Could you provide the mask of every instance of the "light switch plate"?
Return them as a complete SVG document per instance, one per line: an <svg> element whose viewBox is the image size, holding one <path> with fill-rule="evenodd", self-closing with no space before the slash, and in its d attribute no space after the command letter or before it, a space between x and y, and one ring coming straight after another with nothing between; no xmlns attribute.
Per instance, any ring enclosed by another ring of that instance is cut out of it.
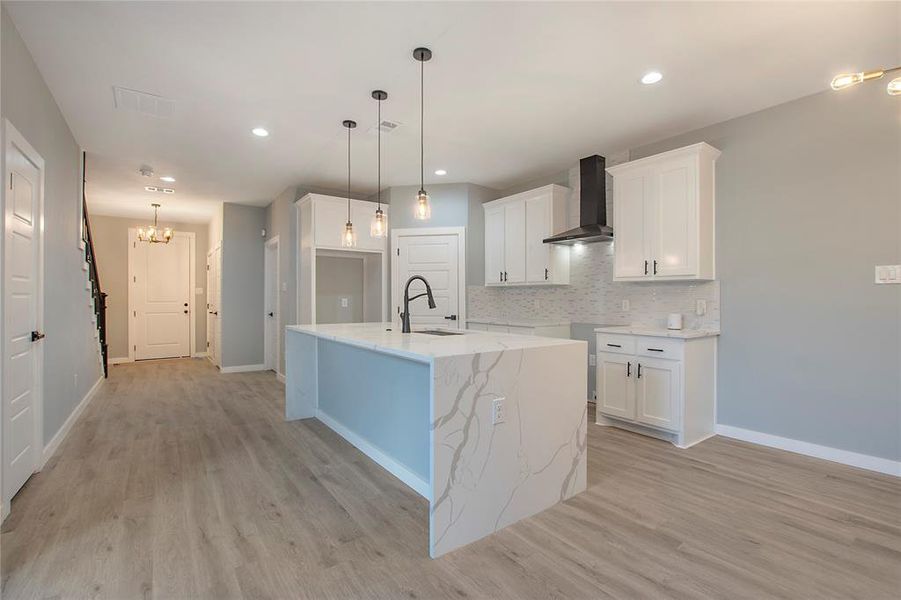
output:
<svg viewBox="0 0 901 600"><path fill-rule="evenodd" d="M875 284L901 284L901 265L877 265L875 268Z"/></svg>
<svg viewBox="0 0 901 600"><path fill-rule="evenodd" d="M630 300L626 299L624 299L621 304L622 310L623 311L630 311Z"/></svg>
<svg viewBox="0 0 901 600"><path fill-rule="evenodd" d="M349 302L348 298L341 298L341 306L342 308L346 308L349 306Z"/></svg>
<svg viewBox="0 0 901 600"><path fill-rule="evenodd" d="M696 302L696 312L695 310L697 316L705 316L707 309L707 305L706 300L698 299Z"/></svg>
<svg viewBox="0 0 901 600"><path fill-rule="evenodd" d="M597 359L596 354L589 354L589 366L597 366Z"/></svg>

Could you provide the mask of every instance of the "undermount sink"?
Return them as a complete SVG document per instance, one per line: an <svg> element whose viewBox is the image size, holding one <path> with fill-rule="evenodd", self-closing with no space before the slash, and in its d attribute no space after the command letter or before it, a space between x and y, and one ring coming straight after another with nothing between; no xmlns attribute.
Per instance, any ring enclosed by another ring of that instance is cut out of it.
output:
<svg viewBox="0 0 901 600"><path fill-rule="evenodd" d="M460 332L445 330L421 330L419 331L415 331L412 333L417 333L429 335L442 336L449 336L462 335L465 333Z"/></svg>

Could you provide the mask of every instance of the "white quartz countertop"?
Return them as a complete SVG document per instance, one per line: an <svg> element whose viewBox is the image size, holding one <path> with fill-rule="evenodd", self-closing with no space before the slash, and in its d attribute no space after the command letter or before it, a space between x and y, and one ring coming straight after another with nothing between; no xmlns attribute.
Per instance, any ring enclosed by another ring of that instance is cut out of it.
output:
<svg viewBox="0 0 901 600"><path fill-rule="evenodd" d="M468 318L465 320L469 323L490 324L504 326L529 327L541 327L564 326L569 326L571 323L565 320L533 320L525 319L513 320L501 318Z"/></svg>
<svg viewBox="0 0 901 600"><path fill-rule="evenodd" d="M682 339L691 339L721 335L718 330L708 329L695 329L669 330L664 328L660 328L636 326L608 326L594 329L599 333L622 334L657 337L664 337Z"/></svg>
<svg viewBox="0 0 901 600"><path fill-rule="evenodd" d="M417 333L402 333L390 323L353 323L347 324L297 325L286 326L288 331L293 331L359 347L423 362L430 362L435 358L531 348L585 344L584 341L466 330L462 335L439 336Z"/></svg>

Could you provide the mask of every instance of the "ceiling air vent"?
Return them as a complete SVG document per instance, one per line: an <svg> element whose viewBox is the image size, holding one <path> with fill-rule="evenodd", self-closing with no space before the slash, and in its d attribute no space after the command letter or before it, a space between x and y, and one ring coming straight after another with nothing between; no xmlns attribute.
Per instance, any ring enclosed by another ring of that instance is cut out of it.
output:
<svg viewBox="0 0 901 600"><path fill-rule="evenodd" d="M380 123L379 127L371 127L366 133L373 135L377 134L377 133L380 128L382 133L389 134L396 130L401 124L400 122L393 121L386 119L382 119Z"/></svg>
<svg viewBox="0 0 901 600"><path fill-rule="evenodd" d="M168 118L173 116L175 101L164 97L136 90L115 86L113 88L115 105L117 109L132 111L160 118Z"/></svg>

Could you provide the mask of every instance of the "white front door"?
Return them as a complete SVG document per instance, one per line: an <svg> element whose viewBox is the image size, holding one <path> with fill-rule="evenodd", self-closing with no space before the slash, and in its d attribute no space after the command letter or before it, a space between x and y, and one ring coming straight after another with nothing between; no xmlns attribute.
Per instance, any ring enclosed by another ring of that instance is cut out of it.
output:
<svg viewBox="0 0 901 600"><path fill-rule="evenodd" d="M264 259L264 307L265 313L264 318L265 362L267 369L278 371L279 365L279 312L280 308L279 297L279 242L276 237L266 243Z"/></svg>
<svg viewBox="0 0 901 600"><path fill-rule="evenodd" d="M181 357L190 356L190 303L191 299L190 278L190 237L176 232L169 244L137 242L131 229L130 258L132 277L130 289L133 325L133 351L135 360Z"/></svg>
<svg viewBox="0 0 901 600"><path fill-rule="evenodd" d="M429 282L436 305L436 309L430 309L426 296L410 302L409 306L412 328L439 326L445 328L462 328L460 307L461 303L460 247L461 240L458 234L412 234L398 236L396 240L395 263L394 315L399 325L399 314L403 309L404 286L411 276L420 275ZM415 280L409 287L410 298L426 291L420 280Z"/></svg>
<svg viewBox="0 0 901 600"><path fill-rule="evenodd" d="M3 347L4 360L3 369L3 500L8 503L36 469L43 444L40 438L40 421L41 341L32 334L38 334L42 319L40 312L41 276L40 264L41 200L43 161L24 141L7 123L6 172L5 249L4 288L5 292L5 315Z"/></svg>

